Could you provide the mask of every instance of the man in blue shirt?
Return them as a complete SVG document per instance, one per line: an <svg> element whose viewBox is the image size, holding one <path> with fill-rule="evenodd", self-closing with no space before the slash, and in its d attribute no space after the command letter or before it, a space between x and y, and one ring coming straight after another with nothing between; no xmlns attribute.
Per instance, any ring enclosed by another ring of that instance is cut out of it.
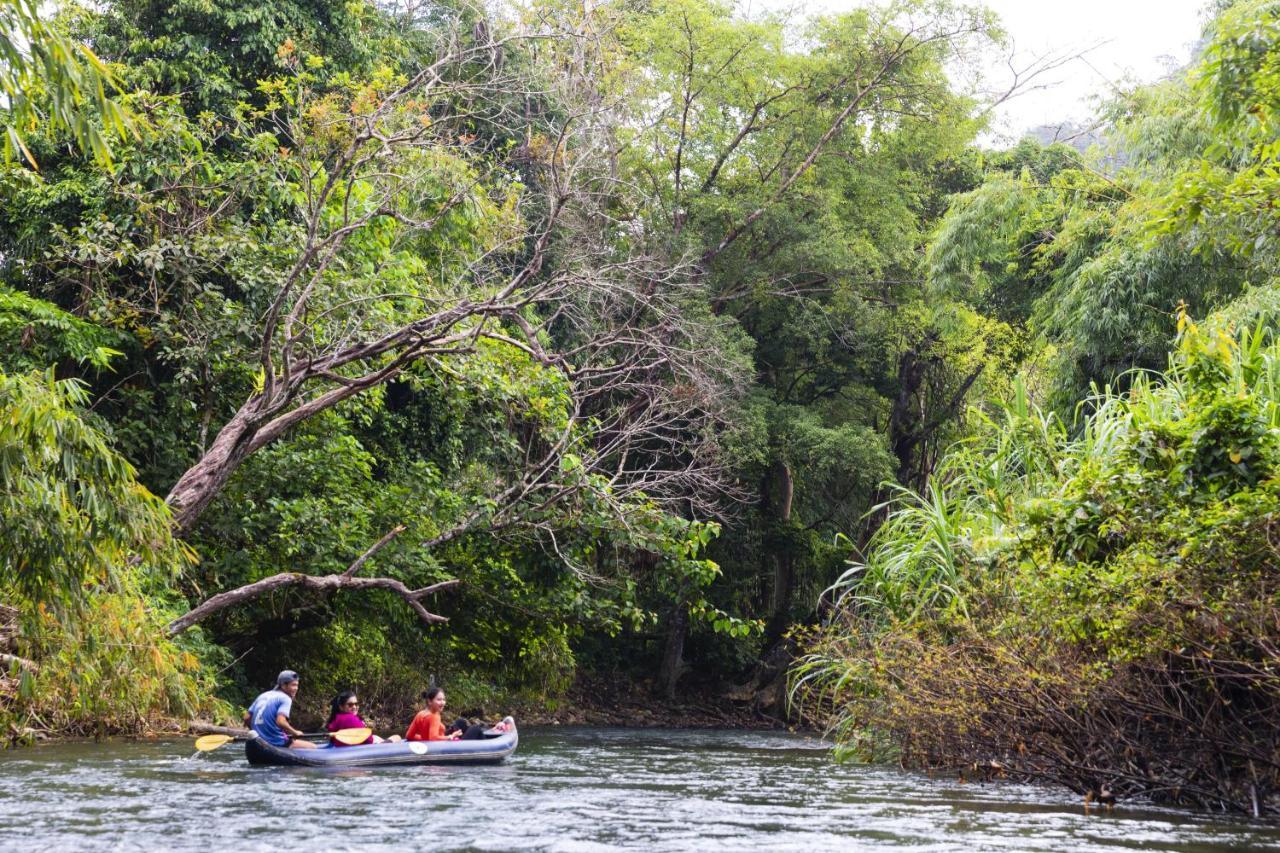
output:
<svg viewBox="0 0 1280 853"><path fill-rule="evenodd" d="M293 699L299 690L299 678L296 672L287 669L278 675L275 688L258 695L245 715L244 722L266 742L279 747L307 749L316 748L316 744L300 739L303 733L292 726L288 721Z"/></svg>

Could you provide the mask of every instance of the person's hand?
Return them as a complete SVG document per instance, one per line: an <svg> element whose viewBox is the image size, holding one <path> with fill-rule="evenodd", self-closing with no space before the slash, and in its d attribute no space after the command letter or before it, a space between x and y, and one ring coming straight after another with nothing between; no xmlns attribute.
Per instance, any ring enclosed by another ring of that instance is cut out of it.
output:
<svg viewBox="0 0 1280 853"><path fill-rule="evenodd" d="M461 732L456 731L449 735L448 739L453 740L458 740L461 736Z"/></svg>

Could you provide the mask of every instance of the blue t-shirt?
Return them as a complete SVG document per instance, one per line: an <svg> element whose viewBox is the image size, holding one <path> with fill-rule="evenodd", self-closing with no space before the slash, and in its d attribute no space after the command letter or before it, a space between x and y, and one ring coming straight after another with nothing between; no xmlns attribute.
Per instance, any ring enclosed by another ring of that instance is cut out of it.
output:
<svg viewBox="0 0 1280 853"><path fill-rule="evenodd" d="M249 708L250 726L257 734L269 743L278 746L288 746L291 737L284 733L277 723L277 716L283 714L286 718L290 715L292 701L290 696L276 688L259 695Z"/></svg>

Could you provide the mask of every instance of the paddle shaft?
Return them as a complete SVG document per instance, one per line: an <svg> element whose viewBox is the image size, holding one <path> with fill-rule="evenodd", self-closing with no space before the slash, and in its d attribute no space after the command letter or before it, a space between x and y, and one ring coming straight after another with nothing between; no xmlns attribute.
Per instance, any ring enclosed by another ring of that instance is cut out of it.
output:
<svg viewBox="0 0 1280 853"><path fill-rule="evenodd" d="M369 728L353 728L340 730L336 732L312 732L292 737L309 739L322 738L332 738L346 744L351 745L362 743L373 734ZM203 752L211 751L231 742L252 740L255 736L251 733L247 735L213 734L204 736L196 740L196 748Z"/></svg>

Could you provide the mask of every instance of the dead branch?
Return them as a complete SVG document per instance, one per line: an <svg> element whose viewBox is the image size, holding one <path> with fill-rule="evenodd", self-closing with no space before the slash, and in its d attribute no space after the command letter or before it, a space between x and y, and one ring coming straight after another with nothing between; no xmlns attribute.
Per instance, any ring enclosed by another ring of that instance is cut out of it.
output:
<svg viewBox="0 0 1280 853"><path fill-rule="evenodd" d="M15 665L25 671L33 673L38 672L39 665L28 659L15 655L7 653L0 653L0 664L11 665Z"/></svg>
<svg viewBox="0 0 1280 853"><path fill-rule="evenodd" d="M410 589L401 581L391 578L365 578L353 577L345 573L337 575L314 576L296 572L285 572L215 595L167 625L167 635L175 636L222 610L282 589L295 586L315 591L358 590L382 589L394 592L406 601L415 611L423 623L429 625L447 622L448 618L429 612L421 602L422 597L459 585L461 581L454 579L440 582L417 589Z"/></svg>
<svg viewBox="0 0 1280 853"><path fill-rule="evenodd" d="M356 575L363 566L371 557L388 544L401 533L408 529L403 525L397 525L358 557L345 571L343 575L349 577Z"/></svg>
<svg viewBox="0 0 1280 853"><path fill-rule="evenodd" d="M189 721L187 728L190 733L203 735L210 734L226 735L231 737L247 739L252 736L252 732L246 728L222 726L199 721Z"/></svg>

